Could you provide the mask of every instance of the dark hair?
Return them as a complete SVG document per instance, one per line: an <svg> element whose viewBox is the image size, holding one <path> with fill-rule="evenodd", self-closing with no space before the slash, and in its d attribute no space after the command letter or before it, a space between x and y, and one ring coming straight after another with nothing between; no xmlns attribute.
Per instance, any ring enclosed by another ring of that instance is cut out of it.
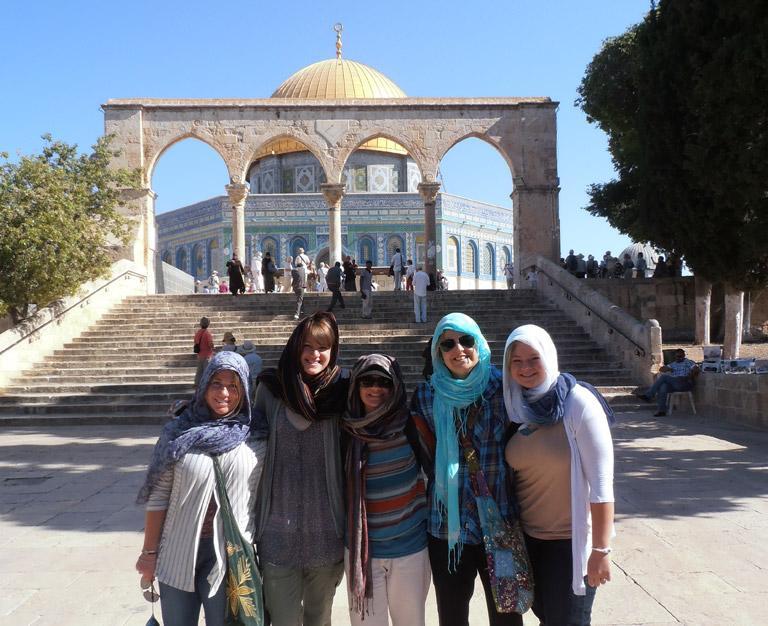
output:
<svg viewBox="0 0 768 626"><path fill-rule="evenodd" d="M210 320L206 317L202 317L200 321L200 327L204 329L208 328L210 324Z"/></svg>
<svg viewBox="0 0 768 626"><path fill-rule="evenodd" d="M342 264L338 261L336 262L335 263L335 267L340 267L341 265Z"/></svg>

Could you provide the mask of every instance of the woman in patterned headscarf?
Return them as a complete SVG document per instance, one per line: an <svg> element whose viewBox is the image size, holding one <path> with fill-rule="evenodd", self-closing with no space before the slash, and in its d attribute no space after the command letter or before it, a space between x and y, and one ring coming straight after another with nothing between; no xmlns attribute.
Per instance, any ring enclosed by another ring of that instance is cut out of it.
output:
<svg viewBox="0 0 768 626"><path fill-rule="evenodd" d="M513 512L506 486L507 471L504 462L504 438L507 423L503 400L501 372L490 364L491 353L487 342L473 319L461 313L451 313L439 321L432 337L431 352L433 372L429 380L417 387L411 405L412 413L426 422L436 441L433 472L428 484L428 546L441 626L466 626L475 578L479 575L485 591L490 626L522 626L522 618L519 614L498 612L494 603L483 539L483 534L466 460L459 440L461 433L468 433L490 492L501 515L506 518Z"/></svg>
<svg viewBox="0 0 768 626"><path fill-rule="evenodd" d="M253 436L248 388L248 366L240 355L229 351L216 354L205 369L193 401L177 417L166 424L155 447L146 479L136 501L146 505L144 544L136 568L142 576L142 585L147 586L156 578L159 582L164 625L183 626L197 623L202 604L207 625L223 625L226 605L225 589L226 557L212 455L216 455L225 476L226 488L235 521L245 538L252 540L249 519L253 496L260 477L266 443Z"/></svg>
<svg viewBox="0 0 768 626"><path fill-rule="evenodd" d="M323 626L330 624L332 603L335 591L343 576L343 560L344 510L339 421L345 407L349 376L337 364L339 334L335 318L331 313L319 312L306 318L296 326L281 355L277 369L267 370L260 375L254 403L255 411L266 416L269 427L269 439L264 472L258 492L258 506L255 512L255 531L264 577L265 600L274 626Z"/></svg>
<svg viewBox="0 0 768 626"><path fill-rule="evenodd" d="M399 364L394 358L379 353L360 357L352 371L347 407L342 420L345 449L347 523L346 540L347 548L346 571L351 622L353 626L388 626L390 615L393 626L425 626L425 604L430 582L429 558L427 552L425 491L420 471L419 433L407 407L405 388Z"/></svg>

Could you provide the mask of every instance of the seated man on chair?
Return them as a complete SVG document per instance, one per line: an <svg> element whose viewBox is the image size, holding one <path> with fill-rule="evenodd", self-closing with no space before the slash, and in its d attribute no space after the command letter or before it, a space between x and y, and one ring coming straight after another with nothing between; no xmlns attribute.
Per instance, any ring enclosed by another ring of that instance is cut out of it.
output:
<svg viewBox="0 0 768 626"><path fill-rule="evenodd" d="M659 369L660 373L653 384L645 393L639 394L640 399L650 402L657 396L657 411L654 416L665 416L667 411L667 397L670 392L685 392L693 390L694 382L699 373L699 367L691 360L686 358L684 349L677 349L675 353L675 360Z"/></svg>

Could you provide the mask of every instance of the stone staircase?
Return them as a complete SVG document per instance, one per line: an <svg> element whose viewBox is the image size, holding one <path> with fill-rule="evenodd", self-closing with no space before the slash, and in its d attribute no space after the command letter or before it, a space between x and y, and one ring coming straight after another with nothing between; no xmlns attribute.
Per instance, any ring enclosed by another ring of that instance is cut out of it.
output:
<svg viewBox="0 0 768 626"><path fill-rule="evenodd" d="M224 332L230 329L240 343L247 338L254 342L267 367L274 366L294 326L294 297L290 294L252 294L235 298L228 295L149 296L128 298L80 336L49 357L32 371L24 372L0 392L0 425L15 425L113 423L158 423L167 419L166 411L173 400L191 397L196 360L192 350L192 339L201 316L209 316L214 339L219 346ZM422 360L421 353L437 321L448 312L461 311L476 319L491 346L494 364L501 366L504 343L510 330L523 323L535 323L550 331L558 348L561 369L598 386L618 410L630 410L638 406L629 392L635 387L625 367L596 345L571 319L530 291L443 291L430 295L428 324L414 324L411 297L403 293L385 292L375 293L374 320L361 320L359 295L352 293L346 294L347 309L336 309L341 335L340 361L343 366L351 366L359 355L376 351L394 355L400 362L410 390L421 380ZM311 312L328 306L329 294L307 294L304 311Z"/></svg>

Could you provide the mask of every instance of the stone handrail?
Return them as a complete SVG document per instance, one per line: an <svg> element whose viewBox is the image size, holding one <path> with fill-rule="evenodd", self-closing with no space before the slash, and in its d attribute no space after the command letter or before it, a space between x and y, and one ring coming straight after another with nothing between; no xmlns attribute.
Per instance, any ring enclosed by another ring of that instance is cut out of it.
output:
<svg viewBox="0 0 768 626"><path fill-rule="evenodd" d="M31 368L78 335L115 305L129 295L146 295L146 272L130 261L124 259L114 263L107 278L84 283L79 294L65 299L39 310L31 317L0 334L0 389L23 371Z"/></svg>
<svg viewBox="0 0 768 626"><path fill-rule="evenodd" d="M536 288L540 293L553 302L587 332L600 345L610 353L617 354L639 384L651 384L655 373L663 363L661 327L656 319L640 321L590 287L587 280L577 278L548 259L539 256L526 262L524 274L532 267L536 268L539 274Z"/></svg>

